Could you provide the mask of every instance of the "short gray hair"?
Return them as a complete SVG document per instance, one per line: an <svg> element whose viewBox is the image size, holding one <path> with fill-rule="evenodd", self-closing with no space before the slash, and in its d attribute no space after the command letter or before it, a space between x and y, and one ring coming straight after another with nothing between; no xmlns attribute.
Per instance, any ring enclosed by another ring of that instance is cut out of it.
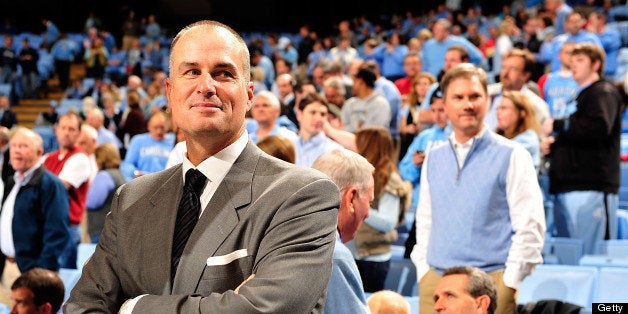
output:
<svg viewBox="0 0 628 314"><path fill-rule="evenodd" d="M273 92L265 90L264 91L260 91L255 95L254 99L254 103L257 98L263 98L267 99L274 108L281 109L281 104L279 100L276 95Z"/></svg>
<svg viewBox="0 0 628 314"><path fill-rule="evenodd" d="M374 168L364 157L352 151L345 149L338 149L319 156L313 163L312 168L316 169L326 174L338 187L341 191L352 186L354 186L363 191L369 187L372 183Z"/></svg>

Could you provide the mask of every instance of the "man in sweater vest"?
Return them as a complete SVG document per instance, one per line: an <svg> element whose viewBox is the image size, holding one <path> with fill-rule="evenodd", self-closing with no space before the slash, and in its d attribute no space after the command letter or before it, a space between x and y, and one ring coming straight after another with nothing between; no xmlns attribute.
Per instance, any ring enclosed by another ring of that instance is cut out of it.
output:
<svg viewBox="0 0 628 314"><path fill-rule="evenodd" d="M530 154L520 145L495 134L483 122L488 106L486 73L468 62L456 66L446 72L441 82L446 112L453 129L448 141L433 147L423 163L417 217L417 242L410 257L416 265L420 288L420 313L434 313L434 291L444 271L448 268L456 266L468 266L477 267L486 272L493 278L497 286L498 300L496 313L514 313L516 309L515 293L524 277L533 271L536 265L542 263L541 250L544 242L545 222L541 191Z"/></svg>
<svg viewBox="0 0 628 314"><path fill-rule="evenodd" d="M76 268L77 248L81 238L81 231L80 224L82 220L86 204L86 198L88 190L91 163L89 157L78 145L78 140L81 130L81 118L75 111L69 111L60 117L57 125L55 128L55 132L59 146L59 150L51 152L44 157L44 166L51 172L58 176L68 191L69 202L70 234L70 240L61 257L61 268Z"/></svg>

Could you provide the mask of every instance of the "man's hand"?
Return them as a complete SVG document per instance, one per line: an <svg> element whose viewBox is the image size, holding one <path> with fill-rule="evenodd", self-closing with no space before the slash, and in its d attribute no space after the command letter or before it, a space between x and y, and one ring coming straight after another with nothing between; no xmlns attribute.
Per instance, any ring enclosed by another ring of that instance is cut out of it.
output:
<svg viewBox="0 0 628 314"><path fill-rule="evenodd" d="M255 276L255 274L253 274L246 279L233 291L237 294L239 294L239 291L241 287L249 281L253 279Z"/></svg>
<svg viewBox="0 0 628 314"><path fill-rule="evenodd" d="M555 142L555 138L553 136L549 136L547 137L542 139L541 142L541 147L540 147L542 155L549 155L551 151L551 145Z"/></svg>
<svg viewBox="0 0 628 314"><path fill-rule="evenodd" d="M421 166L425 159L425 152L419 151L415 151L413 154L413 162L417 167Z"/></svg>

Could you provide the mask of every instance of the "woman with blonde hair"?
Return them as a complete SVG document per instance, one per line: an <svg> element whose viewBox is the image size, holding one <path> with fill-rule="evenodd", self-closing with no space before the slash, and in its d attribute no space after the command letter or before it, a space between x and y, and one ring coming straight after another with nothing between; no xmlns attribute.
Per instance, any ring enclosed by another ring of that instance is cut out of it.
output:
<svg viewBox="0 0 628 314"><path fill-rule="evenodd" d="M539 170L540 160L540 140L541 128L536 118L532 103L526 95L517 91L504 91L500 102L497 108L497 133L507 138L520 143L530 152L536 169Z"/></svg>
<svg viewBox="0 0 628 314"><path fill-rule="evenodd" d="M413 79L412 85L406 103L404 103L400 113L401 117L400 130L401 138L399 160L405 155L409 146L420 131L421 129L419 118L420 105L424 100L431 85L436 82L436 78L431 74L427 72L419 72Z"/></svg>
<svg viewBox="0 0 628 314"><path fill-rule="evenodd" d="M352 252L361 276L365 292L375 292L383 289L385 280L390 266L391 246L397 239L397 233L396 228L402 221L411 198L412 185L402 179L392 156L394 144L388 128L377 126L360 129L356 134L356 142L357 152L368 160L376 168L373 174L375 183L374 195L369 212L369 216L359 228L355 237L352 241L345 243Z"/></svg>
<svg viewBox="0 0 628 314"><path fill-rule="evenodd" d="M125 183L125 179L120 170L121 159L118 148L113 144L109 143L105 143L96 147L94 154L99 171L90 185L85 206L88 210L88 232L93 244L97 243L104 226L105 218L110 209L114 194L118 187Z"/></svg>

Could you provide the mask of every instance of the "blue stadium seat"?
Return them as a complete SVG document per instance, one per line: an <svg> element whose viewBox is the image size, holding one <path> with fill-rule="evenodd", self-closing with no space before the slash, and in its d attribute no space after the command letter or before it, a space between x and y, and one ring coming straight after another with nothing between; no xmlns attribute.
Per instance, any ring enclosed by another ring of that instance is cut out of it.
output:
<svg viewBox="0 0 628 314"><path fill-rule="evenodd" d="M78 245L77 258L77 267L78 269L82 269L82 268L95 251L96 247L97 244L89 243L81 243Z"/></svg>
<svg viewBox="0 0 628 314"><path fill-rule="evenodd" d="M628 256L620 256L598 255L584 255L580 260L580 265L583 266L606 267L624 267L628 269Z"/></svg>
<svg viewBox="0 0 628 314"><path fill-rule="evenodd" d="M525 304L542 300L558 300L578 305L586 308L590 308L595 283L598 276L598 268L594 267L566 265L538 265L535 271L526 277L521 284L518 294L518 304Z"/></svg>
<svg viewBox="0 0 628 314"><path fill-rule="evenodd" d="M419 314L419 296L404 296L404 297L410 304L411 309L410 313L413 314Z"/></svg>
<svg viewBox="0 0 628 314"><path fill-rule="evenodd" d="M545 245L543 249L545 259L549 260L556 259L558 264L567 265L578 265L579 261L583 254L583 241L579 239L558 237L549 237L545 239Z"/></svg>
<svg viewBox="0 0 628 314"><path fill-rule="evenodd" d="M626 283L628 283L628 268L602 267L599 272L599 276L598 285L596 289L596 292L593 298L593 302L597 303L606 302L626 302L628 299L628 289L626 289Z"/></svg>
<svg viewBox="0 0 628 314"><path fill-rule="evenodd" d="M60 277L64 284L65 290L65 292L64 301L68 300L70 293L74 286L78 281L81 275L81 270L75 269L60 268L58 273Z"/></svg>
<svg viewBox="0 0 628 314"><path fill-rule="evenodd" d="M41 136L43 141L44 149L44 154L58 149L58 142L54 130L52 126L36 126L32 129Z"/></svg>
<svg viewBox="0 0 628 314"><path fill-rule="evenodd" d="M612 256L619 256L628 257L628 239L615 239L611 240L601 240L596 242L595 249L596 254L600 254Z"/></svg>
<svg viewBox="0 0 628 314"><path fill-rule="evenodd" d="M385 281L384 289L395 291L405 296L414 296L418 295L418 284L416 270L415 266L409 258L405 258L400 260L391 259L391 262L388 274Z"/></svg>
<svg viewBox="0 0 628 314"><path fill-rule="evenodd" d="M0 84L0 95L7 95L7 96L11 94L12 89L12 85L9 83L5 83L7 84Z"/></svg>

